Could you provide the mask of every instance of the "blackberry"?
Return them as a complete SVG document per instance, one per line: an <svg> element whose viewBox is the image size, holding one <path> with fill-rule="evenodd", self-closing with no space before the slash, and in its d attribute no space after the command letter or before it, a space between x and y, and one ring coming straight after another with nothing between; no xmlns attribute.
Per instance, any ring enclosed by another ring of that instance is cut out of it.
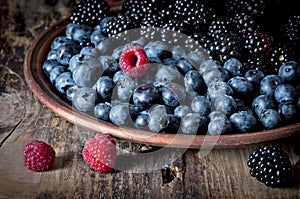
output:
<svg viewBox="0 0 300 199"><path fill-rule="evenodd" d="M145 14L143 9L146 3L146 1L144 0L125 0L122 4L122 14L125 15L129 16L129 17L139 21L143 18Z"/></svg>
<svg viewBox="0 0 300 199"><path fill-rule="evenodd" d="M265 0L226 0L225 3L225 11L226 9L229 16L233 16L237 13L244 13L248 15L257 17L265 15L266 8L266 4Z"/></svg>
<svg viewBox="0 0 300 199"><path fill-rule="evenodd" d="M251 34L251 33L255 31L259 31L261 30L261 26L258 22L257 20L256 20L251 16L244 13L236 13L236 15L230 19L232 22L236 27L239 32L243 38L247 38L247 36Z"/></svg>
<svg viewBox="0 0 300 199"><path fill-rule="evenodd" d="M272 145L265 145L253 151L253 152L249 157L247 164L250 169L250 175L254 177L259 181L270 187L286 187L290 183L292 166L288 155L280 146Z"/></svg>
<svg viewBox="0 0 300 199"><path fill-rule="evenodd" d="M228 20L225 18L215 18L210 24L208 28L208 30L207 34L212 37L217 39L232 32L236 32L236 31L233 25L230 20Z"/></svg>
<svg viewBox="0 0 300 199"><path fill-rule="evenodd" d="M284 44L277 43L273 48L270 54L270 66L274 68L274 73L275 71L276 75L279 69L282 64L288 61L290 61L294 59L294 50L290 47Z"/></svg>
<svg viewBox="0 0 300 199"><path fill-rule="evenodd" d="M146 15L143 19L142 19L140 23L141 27L161 27L163 24L164 19L159 15L151 14Z"/></svg>
<svg viewBox="0 0 300 199"><path fill-rule="evenodd" d="M184 34L189 34L189 28L188 24L185 23L179 20L171 20L169 21L164 23L161 27L164 28L169 29L167 30L177 31Z"/></svg>
<svg viewBox="0 0 300 199"><path fill-rule="evenodd" d="M108 37L110 37L117 34L131 29L138 28L140 27L139 23L138 23L134 20L126 15L124 15L120 14L116 16L111 18L106 24L106 31L105 31Z"/></svg>
<svg viewBox="0 0 300 199"><path fill-rule="evenodd" d="M199 41L200 45L202 44L205 49L206 49L208 53L213 59L218 61L222 63L229 59L230 58L236 58L242 61L244 56L244 51L243 46L241 40L239 36L233 33L219 37L221 38L216 39L212 38L213 39L206 39L205 43L201 43L205 40Z"/></svg>
<svg viewBox="0 0 300 199"><path fill-rule="evenodd" d="M94 27L99 24L102 19L109 15L109 12L110 8L106 0L83 0L83 1L79 3L72 13L70 17L71 22L77 24L88 25L92 27Z"/></svg>
<svg viewBox="0 0 300 199"><path fill-rule="evenodd" d="M245 40L245 48L248 50L249 56L255 57L266 58L269 56L272 48L273 41L273 37L270 35L266 33L258 32L254 32L248 36Z"/></svg>
<svg viewBox="0 0 300 199"><path fill-rule="evenodd" d="M298 47L296 46L300 45L300 15L295 15L291 17L290 17L284 27L283 33L285 38L289 44L290 44L295 47Z"/></svg>
<svg viewBox="0 0 300 199"><path fill-rule="evenodd" d="M274 74L274 70L271 68L269 66L267 61L258 57L252 57L245 61L242 68L242 72L243 74L247 72L247 71L251 69L258 70L262 71L265 75L270 74Z"/></svg>

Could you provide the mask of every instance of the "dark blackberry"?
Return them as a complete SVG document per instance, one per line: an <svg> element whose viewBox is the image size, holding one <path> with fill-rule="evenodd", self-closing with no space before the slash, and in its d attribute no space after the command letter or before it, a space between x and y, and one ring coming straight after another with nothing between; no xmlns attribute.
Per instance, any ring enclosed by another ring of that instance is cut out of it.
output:
<svg viewBox="0 0 300 199"><path fill-rule="evenodd" d="M164 19L159 15L151 14L149 14L143 18L140 23L141 27L161 27L163 25Z"/></svg>
<svg viewBox="0 0 300 199"><path fill-rule="evenodd" d="M258 70L262 71L265 75L270 74L274 74L274 70L270 67L267 61L258 57L252 57L245 61L242 68L242 73L244 74L249 70L251 69Z"/></svg>
<svg viewBox="0 0 300 199"><path fill-rule="evenodd" d="M169 21L164 23L161 27L164 28L169 29L167 30L177 31L184 34L189 34L189 28L191 27L187 26L189 25L183 22L183 21L177 20L169 20Z"/></svg>
<svg viewBox="0 0 300 199"><path fill-rule="evenodd" d="M81 24L88 25L92 27L94 27L99 24L102 19L109 15L109 12L110 8L106 0L83 0L81 3L77 4L77 6L72 13L70 17L71 22L77 24Z"/></svg>
<svg viewBox="0 0 300 199"><path fill-rule="evenodd" d="M253 33L251 32L259 31L261 30L261 26L259 22L249 15L247 15L244 13L236 13L236 15L235 16L231 18L232 23L235 24L236 27L239 32L242 36L243 38L247 38L249 34Z"/></svg>
<svg viewBox="0 0 300 199"><path fill-rule="evenodd" d="M265 0L226 0L225 3L225 11L226 9L227 13L229 16L233 16L237 13L244 13L248 15L257 17L262 16L265 14L266 8L266 4Z"/></svg>
<svg viewBox="0 0 300 199"><path fill-rule="evenodd" d="M250 169L250 175L254 177L259 181L270 187L285 187L289 185L291 177L291 173L292 167L288 154L280 147L275 145L265 145L253 151L253 152L249 157L247 164Z"/></svg>
<svg viewBox="0 0 300 199"><path fill-rule="evenodd" d="M300 15L295 15L291 17L290 17L284 27L283 32L284 36L288 43L295 47L298 47L296 46L300 45Z"/></svg>
<svg viewBox="0 0 300 199"><path fill-rule="evenodd" d="M212 37L217 39L232 32L236 33L236 30L231 21L226 19L227 18L215 18L210 24L208 28L208 30L207 34Z"/></svg>
<svg viewBox="0 0 300 199"><path fill-rule="evenodd" d="M274 69L274 73L275 71L276 75L281 65L286 62L289 61L293 60L295 58L294 51L292 48L286 45L282 44L278 43L280 44L276 44L273 48L270 55L270 67L273 67Z"/></svg>
<svg viewBox="0 0 300 199"><path fill-rule="evenodd" d="M140 27L139 22L138 24L135 20L131 18L126 15L125 15L120 14L116 16L111 18L106 24L106 31L105 31L108 37L110 37L117 34L131 29L138 28Z"/></svg>
<svg viewBox="0 0 300 199"><path fill-rule="evenodd" d="M146 1L144 0L125 0L122 4L122 14L125 15L126 15L136 20L140 21L145 16L144 7L146 5Z"/></svg>
<svg viewBox="0 0 300 199"><path fill-rule="evenodd" d="M249 56L255 57L266 58L269 56L272 48L273 42L273 37L270 35L266 33L258 32L254 32L250 34L249 34L247 38L245 40L245 47L247 50L249 54Z"/></svg>
<svg viewBox="0 0 300 199"><path fill-rule="evenodd" d="M236 58L242 61L244 57L244 54L243 45L239 36L233 33L225 35L224 35L220 37L217 39L213 38L211 39L205 38L206 41L203 40L204 38L200 41L199 40L200 45L204 45L203 46L211 57L215 60L216 60L222 63L229 59L230 58Z"/></svg>

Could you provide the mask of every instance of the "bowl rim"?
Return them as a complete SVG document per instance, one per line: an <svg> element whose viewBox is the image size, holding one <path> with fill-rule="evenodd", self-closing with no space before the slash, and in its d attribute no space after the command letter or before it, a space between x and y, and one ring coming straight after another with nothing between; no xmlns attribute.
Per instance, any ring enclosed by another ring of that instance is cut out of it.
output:
<svg viewBox="0 0 300 199"><path fill-rule="evenodd" d="M57 93L54 88L46 78L42 70L42 62L45 58L50 48L50 44L56 36L60 35L64 32L66 25L70 22L68 17L58 21L42 32L34 41L28 50L25 56L24 67L24 73L25 79L30 89L41 103L43 104L58 116L74 124L98 133L108 133L115 137L128 141L156 146L183 148L199 148L204 147L227 148L231 148L272 141L292 136L299 132L300 127L300 123L298 123L274 129L257 132L253 132L244 134L231 134L218 136L208 135L193 135L171 134L161 134L125 127L120 127L97 119L74 109L67 100Z"/></svg>

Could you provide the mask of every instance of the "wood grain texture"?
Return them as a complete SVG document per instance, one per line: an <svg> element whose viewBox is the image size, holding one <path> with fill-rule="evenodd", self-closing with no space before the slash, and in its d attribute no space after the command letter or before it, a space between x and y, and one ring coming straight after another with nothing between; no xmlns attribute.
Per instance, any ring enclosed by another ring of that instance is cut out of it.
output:
<svg viewBox="0 0 300 199"><path fill-rule="evenodd" d="M268 188L251 177L246 163L249 155L259 145L253 145L232 149L214 149L207 154L202 150L190 150L154 147L136 143L131 143L116 139L118 155L116 167L111 173L103 174L95 172L86 165L82 158L81 151L86 140L93 137L95 133L74 125L62 119L46 108L36 99L25 83L23 72L23 64L25 53L35 38L45 29L60 19L69 15L72 5L72 1L66 0L60 0L56 6L45 5L44 1L32 0L13 0L9 1L0 1L0 138L0 198L156 198L300 198L300 166L299 157L295 151L299 150L300 136L278 141L288 153L294 166L293 183L290 188L276 189ZM22 161L22 152L24 145L35 139L40 139L52 145L57 155L54 166L50 171L42 172L31 172L24 167Z"/></svg>

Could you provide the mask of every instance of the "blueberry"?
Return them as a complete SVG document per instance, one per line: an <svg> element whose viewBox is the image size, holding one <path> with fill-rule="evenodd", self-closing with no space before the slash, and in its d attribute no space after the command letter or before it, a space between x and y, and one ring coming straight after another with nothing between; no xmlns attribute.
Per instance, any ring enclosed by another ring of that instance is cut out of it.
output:
<svg viewBox="0 0 300 199"><path fill-rule="evenodd" d="M93 30L90 26L86 25L84 25L76 24L71 30L70 35L71 39L79 43L85 43L90 42L91 35L93 31Z"/></svg>
<svg viewBox="0 0 300 199"><path fill-rule="evenodd" d="M298 98L298 94L296 89L291 85L287 84L282 84L277 87L274 92L274 96L277 102L280 103L287 101L295 102Z"/></svg>
<svg viewBox="0 0 300 199"><path fill-rule="evenodd" d="M51 83L54 84L55 84L55 81L58 76L62 73L66 71L66 67L65 67L61 65L57 65L59 66L55 66L50 72L49 77Z"/></svg>
<svg viewBox="0 0 300 199"><path fill-rule="evenodd" d="M293 123L291 122L295 121L297 112L297 108L296 107L292 102L288 101L287 102L283 102L278 105L278 111L283 121L287 123Z"/></svg>
<svg viewBox="0 0 300 199"><path fill-rule="evenodd" d="M240 111L242 112L238 112L231 115L229 119L235 129L236 129L240 132L244 133L248 133L254 130L257 124L257 122L254 116L248 112L244 111Z"/></svg>
<svg viewBox="0 0 300 199"><path fill-rule="evenodd" d="M71 72L64 72L60 74L55 80L55 86L58 91L62 94L66 94L67 89L70 87L75 85L75 83L73 79L72 80L72 76Z"/></svg>
<svg viewBox="0 0 300 199"><path fill-rule="evenodd" d="M222 95L215 99L214 106L216 111L220 111L224 113L225 115L229 116L235 112L237 107L235 100L230 96L226 95Z"/></svg>
<svg viewBox="0 0 300 199"><path fill-rule="evenodd" d="M74 85L70 87L66 90L66 96L69 101L72 102L75 94L79 88L77 85Z"/></svg>
<svg viewBox="0 0 300 199"><path fill-rule="evenodd" d="M255 112L257 116L260 116L262 112L263 112L268 109L272 109L276 108L276 105L273 99L274 98L269 97L266 95L260 95L253 100L252 104L252 108L254 112Z"/></svg>
<svg viewBox="0 0 300 199"><path fill-rule="evenodd" d="M108 38L103 34L102 33L100 30L94 30L92 34L91 33L91 37L90 39L92 43L96 46L101 42L105 40L106 39Z"/></svg>
<svg viewBox="0 0 300 199"><path fill-rule="evenodd" d="M90 58L85 60L82 62L74 69L73 74L73 78L76 84L82 87L91 87L97 82L99 78L103 73L103 69L100 64L98 60L90 57Z"/></svg>
<svg viewBox="0 0 300 199"><path fill-rule="evenodd" d="M115 60L111 63L106 67L105 67L103 75L105 75L113 77L117 72L121 70L119 65L119 61L117 60ZM115 80L114 82L116 83Z"/></svg>
<svg viewBox="0 0 300 199"><path fill-rule="evenodd" d="M76 45L74 41L70 38L68 38L64 36L60 36L56 37L52 42L51 45L51 49L54 50L58 49L58 47L60 47L62 45L68 44L72 45Z"/></svg>
<svg viewBox="0 0 300 199"><path fill-rule="evenodd" d="M185 89L187 93L192 92L203 93L203 92L206 88L205 82L204 81L202 77L198 71L194 70L191 70L187 72L184 78Z"/></svg>
<svg viewBox="0 0 300 199"><path fill-rule="evenodd" d="M169 83L178 81L180 79L181 75L177 68L171 65L158 65L158 69L155 75L155 80L158 81L165 82Z"/></svg>
<svg viewBox="0 0 300 199"><path fill-rule="evenodd" d="M95 53L96 51L94 47L90 46L87 46L83 47L80 51L80 55L84 56L85 57L92 56L96 57Z"/></svg>
<svg viewBox="0 0 300 199"><path fill-rule="evenodd" d="M214 83L219 82L225 82L223 81L228 79L227 78L227 77L224 79L224 75L223 74L221 70L220 72L220 66L215 66L206 70L202 73L202 76L205 82L208 87Z"/></svg>
<svg viewBox="0 0 300 199"><path fill-rule="evenodd" d="M82 64L85 60L85 56L80 54L76 54L74 55L70 58L69 63L68 70L71 70L69 71L74 72L74 70Z"/></svg>
<svg viewBox="0 0 300 199"><path fill-rule="evenodd" d="M169 110L166 106L162 105L159 105L149 110L149 122L148 126L151 131L157 133L162 131L167 127L168 123L168 118Z"/></svg>
<svg viewBox="0 0 300 199"><path fill-rule="evenodd" d="M72 56L79 53L79 50L77 45L75 44L71 44L67 43L67 44L60 45L56 50L57 61L61 64L64 65L68 65L70 60Z"/></svg>
<svg viewBox="0 0 300 199"><path fill-rule="evenodd" d="M154 57L160 59L161 61L167 58L168 58L172 57L172 53L168 50L168 48L166 44L160 41L156 41L152 42L151 40L144 48L146 53L148 57Z"/></svg>
<svg viewBox="0 0 300 199"><path fill-rule="evenodd" d="M128 103L117 103L119 104L112 105L109 115L109 117L113 124L120 126L134 127L134 122L133 122L131 117L133 109L132 105Z"/></svg>
<svg viewBox="0 0 300 199"><path fill-rule="evenodd" d="M181 105L177 106L174 110L174 115L180 118L182 118L189 113L193 112L192 111L192 110L189 106L185 105Z"/></svg>
<svg viewBox="0 0 300 199"><path fill-rule="evenodd" d="M66 38L67 38L71 40L72 40L72 33L74 28L78 26L78 24L73 23L69 23L66 27L65 32Z"/></svg>
<svg viewBox="0 0 300 199"><path fill-rule="evenodd" d="M57 49L52 49L48 52L47 56L47 60L57 60L58 58L57 53Z"/></svg>
<svg viewBox="0 0 300 199"><path fill-rule="evenodd" d="M208 115L211 111L211 103L206 97L202 96L197 96L192 100L191 105L192 110L202 116L208 116Z"/></svg>
<svg viewBox="0 0 300 199"><path fill-rule="evenodd" d="M237 96L241 98L246 99L254 95L253 94L254 89L252 84L244 77L237 76L232 78L228 81L228 83L232 88L234 92L236 95Z"/></svg>
<svg viewBox="0 0 300 199"><path fill-rule="evenodd" d="M189 113L183 117L181 121L181 132L184 134L193 135L200 134L204 134L206 133L207 125L208 122L207 117L199 115L198 113Z"/></svg>
<svg viewBox="0 0 300 199"><path fill-rule="evenodd" d="M75 108L80 111L91 114L92 113L94 112L94 108L97 101L97 95L96 91L91 88L87 87L81 87L83 88L79 88L75 93L72 101Z"/></svg>
<svg viewBox="0 0 300 199"><path fill-rule="evenodd" d="M207 95L208 93L209 98L211 101L215 101L217 97L221 96L222 95L228 95L232 96L234 93L234 92L230 85L227 83L220 81L222 82L215 82L210 85L207 90Z"/></svg>
<svg viewBox="0 0 300 199"><path fill-rule="evenodd" d="M277 86L281 85L283 82L281 78L277 75L267 75L261 80L260 87L260 94L270 96L268 97L273 97L274 91L275 90Z"/></svg>
<svg viewBox="0 0 300 199"><path fill-rule="evenodd" d="M258 86L259 86L261 81L264 77L264 73L262 71L253 69L251 69L247 71L244 76L248 81L252 83L252 85L257 87Z"/></svg>
<svg viewBox="0 0 300 199"><path fill-rule="evenodd" d="M242 76L242 72L241 70L243 65L242 64L238 59L234 58L231 58L224 62L224 63L223 67L233 76Z"/></svg>
<svg viewBox="0 0 300 199"><path fill-rule="evenodd" d="M104 17L100 22L99 25L96 26L95 29L99 30L104 34L108 34L106 33L107 27L107 22L111 20L112 17L110 16L106 16L108 17Z"/></svg>
<svg viewBox="0 0 300 199"><path fill-rule="evenodd" d="M56 61L58 60L51 59L50 60L46 60L43 64L42 68L44 73L49 77L50 77L50 73L53 68L55 68L55 67L60 65L62 66L64 66L60 64Z"/></svg>
<svg viewBox="0 0 300 199"><path fill-rule="evenodd" d="M149 120L149 113L146 109L146 111L143 111L137 114L137 116L135 120L135 125L137 128L146 130L148 128Z"/></svg>
<svg viewBox="0 0 300 199"><path fill-rule="evenodd" d="M113 76L113 81L116 85L120 79L121 80L124 76L126 74L121 70L117 71Z"/></svg>
<svg viewBox="0 0 300 199"><path fill-rule="evenodd" d="M224 112L220 111L212 111L208 116L208 118L210 121L218 119L227 119L227 117Z"/></svg>
<svg viewBox="0 0 300 199"><path fill-rule="evenodd" d="M147 84L144 84L139 86L134 90L133 95L133 101L134 105L140 107L143 111L143 109L147 109L151 107L153 105L158 103L161 97L159 90L151 83Z"/></svg>
<svg viewBox="0 0 300 199"><path fill-rule="evenodd" d="M208 127L208 134L211 135L220 135L229 134L227 133L231 132L232 128L231 124L229 120L224 118L217 118L219 119L215 119L209 122Z"/></svg>
<svg viewBox="0 0 300 199"><path fill-rule="evenodd" d="M126 75L124 75L119 80L116 85L117 96L119 100L124 101L128 101L131 97L133 92L137 85L136 81L130 77Z"/></svg>
<svg viewBox="0 0 300 199"><path fill-rule="evenodd" d="M239 112L244 111L248 112L252 114L253 113L252 109L252 105L251 104L249 105L246 104L245 101L242 100L238 98L235 98L236 106L237 104L236 112Z"/></svg>
<svg viewBox="0 0 300 199"><path fill-rule="evenodd" d="M161 91L162 101L163 101L165 105L172 107L176 107L183 103L186 95L185 94L185 89L179 84L175 83L171 83L164 86L162 86Z"/></svg>
<svg viewBox="0 0 300 199"><path fill-rule="evenodd" d="M108 103L99 103L95 106L94 111L95 117L101 120L108 122L110 122L109 113L110 115L111 105Z"/></svg>
<svg viewBox="0 0 300 199"><path fill-rule="evenodd" d="M107 76L103 76L99 78L99 79L94 86L98 94L103 101L110 101L115 84L114 83L111 77Z"/></svg>
<svg viewBox="0 0 300 199"><path fill-rule="evenodd" d="M300 75L300 64L295 61L289 61L284 63L283 63L281 67L279 68L278 75L285 83L289 83L293 85L295 85L299 83Z"/></svg>
<svg viewBox="0 0 300 199"><path fill-rule="evenodd" d="M181 119L179 117L175 116L172 114L168 114L167 117L167 127L163 129L164 130L159 133L165 133L176 134L178 132L180 125Z"/></svg>
<svg viewBox="0 0 300 199"><path fill-rule="evenodd" d="M278 126L280 120L280 116L278 112L274 109L265 109L259 116L259 120L264 128L267 129L267 130L272 129Z"/></svg>
<svg viewBox="0 0 300 199"><path fill-rule="evenodd" d="M188 71L193 70L195 69L193 65L187 60L183 58L181 58L177 61L176 65L177 69L181 72L181 74L185 75Z"/></svg>

